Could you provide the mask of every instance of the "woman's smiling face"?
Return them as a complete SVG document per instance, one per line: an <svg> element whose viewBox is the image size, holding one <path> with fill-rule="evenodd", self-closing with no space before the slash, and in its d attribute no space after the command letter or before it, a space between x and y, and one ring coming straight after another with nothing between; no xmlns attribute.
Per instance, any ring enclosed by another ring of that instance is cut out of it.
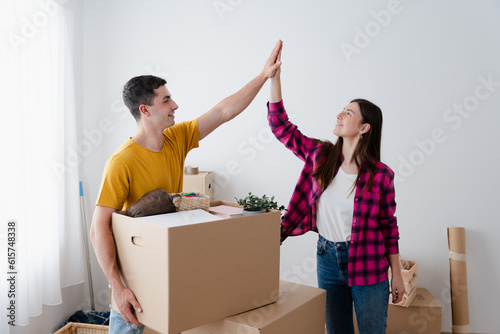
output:
<svg viewBox="0 0 500 334"><path fill-rule="evenodd" d="M359 136L360 134L363 123L363 118L361 114L360 108L357 102L351 102L344 108L342 112L337 115L337 122L333 131L333 134L340 137L346 138Z"/></svg>

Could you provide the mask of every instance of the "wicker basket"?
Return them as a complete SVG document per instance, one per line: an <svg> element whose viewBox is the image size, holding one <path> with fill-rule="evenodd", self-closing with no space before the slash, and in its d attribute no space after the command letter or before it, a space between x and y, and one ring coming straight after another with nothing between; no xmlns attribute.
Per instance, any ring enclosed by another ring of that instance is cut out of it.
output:
<svg viewBox="0 0 500 334"><path fill-rule="evenodd" d="M70 322L56 332L53 334L108 334L109 326L81 323Z"/></svg>
<svg viewBox="0 0 500 334"><path fill-rule="evenodd" d="M177 194L172 194L173 202L176 207L177 207L177 211L183 211L199 209L204 209L205 211L209 211L210 204L210 200L208 195L200 193L195 193L197 197L183 197L182 195L186 193L181 193ZM180 195L182 196L174 196L176 195Z"/></svg>

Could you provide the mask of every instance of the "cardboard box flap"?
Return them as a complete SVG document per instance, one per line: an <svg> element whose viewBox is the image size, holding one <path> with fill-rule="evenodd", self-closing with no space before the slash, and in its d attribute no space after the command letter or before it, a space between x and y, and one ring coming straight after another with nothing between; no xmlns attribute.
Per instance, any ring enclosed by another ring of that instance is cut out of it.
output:
<svg viewBox="0 0 500 334"><path fill-rule="evenodd" d="M301 285L294 283L284 281L280 281L280 289L276 289L273 293L280 296L278 302L258 308L221 320L217 321L183 332L183 334L233 334L237 333L254 334L325 334L325 317L326 291L321 289Z"/></svg>
<svg viewBox="0 0 500 334"><path fill-rule="evenodd" d="M272 323L286 316L290 315L293 317L294 310L301 308L317 298L326 298L326 291L320 289L284 281L280 281L279 298L277 302L257 309L227 318L226 320L242 324L255 328L272 328Z"/></svg>

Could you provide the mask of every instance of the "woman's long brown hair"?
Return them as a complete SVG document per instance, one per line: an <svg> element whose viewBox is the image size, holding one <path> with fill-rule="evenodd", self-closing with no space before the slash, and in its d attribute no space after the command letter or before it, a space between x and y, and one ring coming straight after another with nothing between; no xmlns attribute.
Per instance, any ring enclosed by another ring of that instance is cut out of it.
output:
<svg viewBox="0 0 500 334"><path fill-rule="evenodd" d="M381 137L382 129L382 113L380 108L371 102L364 99L355 99L350 102L354 102L359 105L362 117L362 124L366 123L370 124L370 128L361 138L353 154L353 159L359 171L362 167L368 170L370 175L367 189L371 189L375 172L376 163L380 160ZM316 179L322 190L325 190L332 181L334 177L336 170L340 166L342 154L343 138L339 137L334 145L331 141L323 141L318 159L318 168L313 172L312 176ZM354 184L355 186L359 179L359 172Z"/></svg>

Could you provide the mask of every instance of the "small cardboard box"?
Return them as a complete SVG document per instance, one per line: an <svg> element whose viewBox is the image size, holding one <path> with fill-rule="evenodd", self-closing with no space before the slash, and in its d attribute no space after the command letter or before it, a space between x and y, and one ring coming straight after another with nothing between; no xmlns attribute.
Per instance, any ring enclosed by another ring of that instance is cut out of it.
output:
<svg viewBox="0 0 500 334"><path fill-rule="evenodd" d="M431 294L427 289L417 288L415 297L408 308L392 305L388 305L387 334L415 333L424 334L441 334L441 328L442 306ZM355 319L355 332L358 333L357 324Z"/></svg>
<svg viewBox="0 0 500 334"><path fill-rule="evenodd" d="M205 194L209 196L211 202L214 200L214 173L210 171L201 171L197 174L183 174L183 192L188 193L193 192L197 192Z"/></svg>
<svg viewBox="0 0 500 334"><path fill-rule="evenodd" d="M117 249L118 262L123 281L135 294L144 311L136 315L139 321L154 330L164 334L177 333L277 301L278 295L272 293L279 288L280 211L272 210L259 215L229 219L221 219L202 210L193 210L140 218L133 218L114 213L112 217L112 227ZM185 216L199 211L218 220L196 223L185 221ZM178 224L172 223L176 214L182 214L184 221ZM112 308L118 312L116 304L112 301ZM225 202L223 204L237 206L237 204ZM162 221L162 224L152 222Z"/></svg>
<svg viewBox="0 0 500 334"><path fill-rule="evenodd" d="M321 289L284 281L280 281L279 300L275 303L193 329L184 332L181 334L238 334L242 333L253 334L324 334L325 328L325 315L326 291Z"/></svg>

